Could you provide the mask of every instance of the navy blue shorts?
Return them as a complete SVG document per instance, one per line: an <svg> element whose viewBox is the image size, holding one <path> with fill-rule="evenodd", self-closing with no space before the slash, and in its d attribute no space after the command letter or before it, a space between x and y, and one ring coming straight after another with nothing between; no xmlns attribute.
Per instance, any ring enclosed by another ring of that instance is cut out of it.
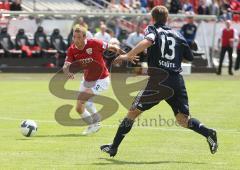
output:
<svg viewBox="0 0 240 170"><path fill-rule="evenodd" d="M175 115L178 113L182 113L186 115L190 115L189 114L188 95L187 94L183 77L180 74L176 73L170 73L172 74L167 73L169 75L164 75L165 73L161 73L162 75L154 76L150 76L147 85L143 91L142 89L136 97L132 105L131 110L135 109L136 108L142 111L148 110L163 100L165 100L171 107Z"/></svg>

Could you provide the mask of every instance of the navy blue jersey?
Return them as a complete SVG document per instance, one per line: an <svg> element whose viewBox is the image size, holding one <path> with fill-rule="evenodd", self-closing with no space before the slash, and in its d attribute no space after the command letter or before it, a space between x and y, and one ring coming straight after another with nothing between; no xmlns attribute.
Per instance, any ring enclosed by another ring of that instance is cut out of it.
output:
<svg viewBox="0 0 240 170"><path fill-rule="evenodd" d="M194 41L197 30L197 26L194 24L189 23L184 25L183 25L181 29L181 32L182 34L189 44L190 44Z"/></svg>
<svg viewBox="0 0 240 170"><path fill-rule="evenodd" d="M151 25L146 28L145 35L145 39L151 40L154 44L147 49L148 61L148 66L151 67L160 68L170 72L176 72L178 73L182 71L181 64L183 58L192 62L193 56L189 46L183 36L178 32L166 26Z"/></svg>

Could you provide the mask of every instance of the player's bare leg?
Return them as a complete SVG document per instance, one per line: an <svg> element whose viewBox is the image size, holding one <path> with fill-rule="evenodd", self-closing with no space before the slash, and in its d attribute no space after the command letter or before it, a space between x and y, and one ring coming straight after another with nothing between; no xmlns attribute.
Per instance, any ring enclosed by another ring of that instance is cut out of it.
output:
<svg viewBox="0 0 240 170"><path fill-rule="evenodd" d="M120 144L125 136L131 129L133 125L134 121L134 120L143 112L137 109L132 109L134 110L130 110L127 115L124 119L119 126L119 127L116 134L112 144L102 145L100 148L102 151L107 153L112 157L114 157L117 153L118 148Z"/></svg>
<svg viewBox="0 0 240 170"><path fill-rule="evenodd" d="M198 120L194 118L189 118L191 117L187 115L182 113L178 113L176 116L176 119L179 125L185 128L188 128L202 135L202 136L206 137L208 143L210 148L211 153L213 154L217 152L218 145L217 140L217 133L214 129L210 129L206 127Z"/></svg>
<svg viewBox="0 0 240 170"><path fill-rule="evenodd" d="M83 132L83 135L89 135L89 134L97 132L100 128L100 123L99 125L100 119L100 118L98 114L97 113L91 114L86 108L86 104L91 98L95 96L92 91L91 89L85 89L84 91L79 94L76 107L76 110L87 124L89 125L87 129Z"/></svg>

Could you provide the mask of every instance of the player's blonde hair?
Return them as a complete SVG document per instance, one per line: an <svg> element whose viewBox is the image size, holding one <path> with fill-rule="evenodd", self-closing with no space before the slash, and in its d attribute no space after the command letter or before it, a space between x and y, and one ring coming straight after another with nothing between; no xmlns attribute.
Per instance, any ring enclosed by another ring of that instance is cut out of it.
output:
<svg viewBox="0 0 240 170"><path fill-rule="evenodd" d="M83 26L79 24L75 24L77 25L74 25L73 30L75 33L75 30L79 30L84 34L82 35L86 35L87 29Z"/></svg>

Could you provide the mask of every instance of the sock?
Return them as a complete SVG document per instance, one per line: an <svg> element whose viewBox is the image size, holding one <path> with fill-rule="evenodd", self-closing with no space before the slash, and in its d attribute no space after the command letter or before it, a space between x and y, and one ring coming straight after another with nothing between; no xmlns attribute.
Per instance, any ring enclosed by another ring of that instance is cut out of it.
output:
<svg viewBox="0 0 240 170"><path fill-rule="evenodd" d="M97 113L93 113L95 114L92 114L93 123L96 123L101 121L101 115Z"/></svg>
<svg viewBox="0 0 240 170"><path fill-rule="evenodd" d="M93 124L93 120L91 114L85 109L83 113L82 115L81 113L82 118L88 125Z"/></svg>
<svg viewBox="0 0 240 170"><path fill-rule="evenodd" d="M85 105L87 110L89 111L92 117L93 121L93 123L96 123L101 121L101 117L100 114L97 113L97 110L94 104L92 99L89 99L86 103Z"/></svg>
<svg viewBox="0 0 240 170"><path fill-rule="evenodd" d="M97 113L97 110L94 104L92 99L89 99L86 103L85 105L87 110L91 113Z"/></svg>
<svg viewBox="0 0 240 170"><path fill-rule="evenodd" d="M125 136L131 129L134 122L134 121L128 118L125 118L121 123L118 129L113 142L112 147L114 148L118 148L120 144Z"/></svg>
<svg viewBox="0 0 240 170"><path fill-rule="evenodd" d="M208 137L208 133L209 129L202 124L201 125L200 121L194 118L190 118L188 122L188 128L206 137Z"/></svg>

